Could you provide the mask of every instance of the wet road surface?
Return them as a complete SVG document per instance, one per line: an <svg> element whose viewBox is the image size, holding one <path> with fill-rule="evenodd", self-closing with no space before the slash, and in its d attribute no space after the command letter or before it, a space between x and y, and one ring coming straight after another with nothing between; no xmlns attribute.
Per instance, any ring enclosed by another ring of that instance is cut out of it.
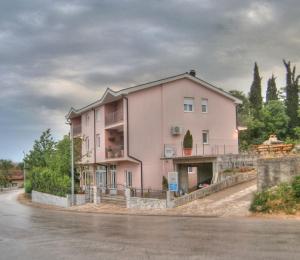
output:
<svg viewBox="0 0 300 260"><path fill-rule="evenodd" d="M37 259L41 260L58 259L176 259L300 259L300 220L276 220L245 218L202 218L180 217L153 217L106 215L58 211L29 207L16 202L17 192L0 193L0 259Z"/></svg>

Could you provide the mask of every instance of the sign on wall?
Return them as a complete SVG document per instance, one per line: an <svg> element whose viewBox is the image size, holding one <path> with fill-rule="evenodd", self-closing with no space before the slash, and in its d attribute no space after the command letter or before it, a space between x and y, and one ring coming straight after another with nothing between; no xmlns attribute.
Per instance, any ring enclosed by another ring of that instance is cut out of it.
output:
<svg viewBox="0 0 300 260"><path fill-rule="evenodd" d="M172 158L176 156L176 150L174 146L169 145L165 145L164 150L164 154L165 158Z"/></svg>
<svg viewBox="0 0 300 260"><path fill-rule="evenodd" d="M169 191L179 192L177 191L179 190L178 183L178 172L168 172L168 181Z"/></svg>

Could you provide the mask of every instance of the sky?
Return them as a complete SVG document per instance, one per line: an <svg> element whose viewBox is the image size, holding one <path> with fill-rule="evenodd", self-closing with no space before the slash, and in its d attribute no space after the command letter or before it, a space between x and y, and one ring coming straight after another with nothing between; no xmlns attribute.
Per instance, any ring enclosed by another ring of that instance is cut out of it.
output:
<svg viewBox="0 0 300 260"><path fill-rule="evenodd" d="M299 0L272 1L222 0L85 0L78 1L29 0L0 0L0 158L21 161L24 153L31 149L34 140L38 138L45 129L51 128L53 136L58 140L69 132L65 117L71 106L79 108L100 98L106 88L119 89L178 74L194 69L199 77L226 90L236 89L248 93L253 78L253 64L257 60L262 78L263 91L265 91L267 79L274 73L277 78L277 87L283 87L285 80L285 70L281 60L285 58L300 68L300 7Z"/></svg>

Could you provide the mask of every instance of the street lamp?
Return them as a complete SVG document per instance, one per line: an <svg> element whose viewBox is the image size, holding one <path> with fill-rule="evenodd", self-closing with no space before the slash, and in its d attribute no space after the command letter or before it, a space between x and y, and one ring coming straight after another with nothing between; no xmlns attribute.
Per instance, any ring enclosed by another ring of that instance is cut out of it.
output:
<svg viewBox="0 0 300 260"><path fill-rule="evenodd" d="M26 154L23 150L24 159L23 157L23 174L24 188L25 190L26 178L26 164L25 160L26 156Z"/></svg>

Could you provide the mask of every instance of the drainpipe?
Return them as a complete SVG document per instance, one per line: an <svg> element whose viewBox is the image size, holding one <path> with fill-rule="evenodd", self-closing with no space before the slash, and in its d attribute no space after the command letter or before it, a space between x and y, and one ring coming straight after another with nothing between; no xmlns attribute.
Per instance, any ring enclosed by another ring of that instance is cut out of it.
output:
<svg viewBox="0 0 300 260"><path fill-rule="evenodd" d="M127 125L127 156L132 159L140 163L141 169L141 193L143 196L143 162L139 159L131 155L130 156L129 149L129 121L128 104L128 98L124 96L123 97L126 101L126 109Z"/></svg>

